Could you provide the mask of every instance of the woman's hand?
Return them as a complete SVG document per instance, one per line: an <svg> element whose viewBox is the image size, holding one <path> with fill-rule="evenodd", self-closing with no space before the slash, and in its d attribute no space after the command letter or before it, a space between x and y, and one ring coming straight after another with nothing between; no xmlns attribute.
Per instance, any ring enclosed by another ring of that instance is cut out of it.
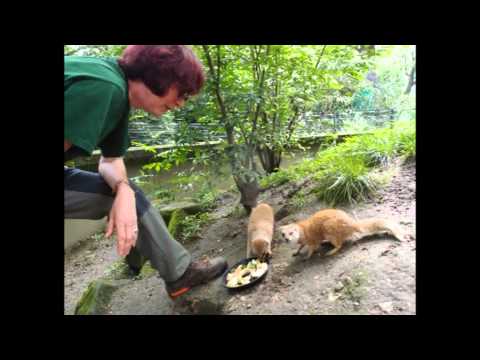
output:
<svg viewBox="0 0 480 360"><path fill-rule="evenodd" d="M138 233L138 227L136 211L135 193L127 183L120 183L118 186L115 199L112 206L109 216L106 234L107 238L111 236L114 231L117 236L117 251L120 256L126 256L130 252L131 248L135 246Z"/></svg>

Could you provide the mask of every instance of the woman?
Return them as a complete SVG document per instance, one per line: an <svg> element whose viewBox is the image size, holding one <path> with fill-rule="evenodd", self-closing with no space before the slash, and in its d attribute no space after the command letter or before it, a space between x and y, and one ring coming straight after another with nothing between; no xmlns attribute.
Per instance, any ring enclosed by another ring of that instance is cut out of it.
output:
<svg viewBox="0 0 480 360"><path fill-rule="evenodd" d="M201 63L189 47L179 45L129 45L119 59L72 56L65 56L64 93L64 161L83 155L90 155L97 146L101 151L98 173L94 173L65 167L64 178L65 218L76 219L100 219L108 215L106 237L117 234L117 250L120 256L131 255L137 251L147 258L165 281L169 295L174 298L186 292L193 286L210 281L222 274L228 265L224 258L216 258L212 260L192 261L189 252L171 237L161 216L151 205L141 190L129 181L123 158L129 145L128 130L128 117L131 108L142 109L156 116L160 116L168 110L183 106L188 97L197 94L203 86L205 79Z"/></svg>

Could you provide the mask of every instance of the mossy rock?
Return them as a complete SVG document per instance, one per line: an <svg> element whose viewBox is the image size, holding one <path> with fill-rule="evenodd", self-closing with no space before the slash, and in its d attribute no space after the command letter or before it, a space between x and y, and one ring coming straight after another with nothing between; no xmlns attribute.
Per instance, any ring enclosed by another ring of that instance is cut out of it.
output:
<svg viewBox="0 0 480 360"><path fill-rule="evenodd" d="M177 312L184 315L215 315L222 314L228 300L232 298L231 293L222 285L223 277L218 277L218 278L208 283L203 286L195 287L175 301L174 307Z"/></svg>
<svg viewBox="0 0 480 360"><path fill-rule="evenodd" d="M131 278L138 275L143 267L146 263L148 259L144 256L140 254L136 248L132 248L127 256L116 261L111 265L109 267L104 274L103 279L110 280L115 280Z"/></svg>
<svg viewBox="0 0 480 360"><path fill-rule="evenodd" d="M188 214L182 209L176 209L172 214L168 226L168 230L170 234L173 238L177 238L178 236L181 232L181 227L182 221L185 217Z"/></svg>
<svg viewBox="0 0 480 360"><path fill-rule="evenodd" d="M89 285L82 295L75 308L75 315L98 315L105 314L108 310L108 304L114 291L118 288L119 284L108 280L100 279L92 282Z"/></svg>
<svg viewBox="0 0 480 360"><path fill-rule="evenodd" d="M130 278L138 272L138 271L135 273L129 266L127 262L124 258L121 258L113 263L105 272L103 277L102 278L106 280L116 280Z"/></svg>
<svg viewBox="0 0 480 360"><path fill-rule="evenodd" d="M143 266L139 274L142 279L148 278L158 274L158 271L152 266L150 261L147 261Z"/></svg>
<svg viewBox="0 0 480 360"><path fill-rule="evenodd" d="M204 210L201 204L194 202L175 202L167 205L163 205L153 202L153 203L158 209L164 220L167 224L169 223L173 213L178 210L182 210L186 213L190 215L196 214Z"/></svg>

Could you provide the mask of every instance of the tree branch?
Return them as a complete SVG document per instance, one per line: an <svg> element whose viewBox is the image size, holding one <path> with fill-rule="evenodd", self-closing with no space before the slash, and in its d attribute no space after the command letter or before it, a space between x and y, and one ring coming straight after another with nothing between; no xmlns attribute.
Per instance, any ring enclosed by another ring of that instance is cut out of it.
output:
<svg viewBox="0 0 480 360"><path fill-rule="evenodd" d="M256 109L253 121L252 134L253 135L255 135L256 131L258 118L262 104L263 98L264 86L266 69L263 67L260 77L259 82L259 88L258 93L260 98L260 102L256 105ZM266 45L265 58L267 58L269 54L270 46L271 45ZM252 136L252 140L253 142L253 138L256 136ZM256 59L259 60L259 58Z"/></svg>
<svg viewBox="0 0 480 360"><path fill-rule="evenodd" d="M221 95L220 86L220 79L219 75L220 69L217 69L217 74L216 74L212 59L207 45L202 45L212 77L215 81L215 91L217 99L218 104L220 108L221 113L223 122L225 126L225 129L227 133L227 140L230 145L234 144L233 127L228 123L228 119L223 99ZM219 55L219 50L217 50L217 60ZM218 61L217 63L217 68L220 64Z"/></svg>
<svg viewBox="0 0 480 360"><path fill-rule="evenodd" d="M324 45L321 53L319 57L315 66L315 69L317 69L319 65L320 61L327 46L328 45Z"/></svg>
<svg viewBox="0 0 480 360"><path fill-rule="evenodd" d="M289 123L287 128L287 132L288 136L287 141L288 143L290 140L292 135L295 128L296 122L301 111L303 111L304 110L297 106L294 107L295 110L294 115L290 118Z"/></svg>
<svg viewBox="0 0 480 360"><path fill-rule="evenodd" d="M218 45L216 46L217 52L217 83L220 83L220 74L221 66L220 49L220 45Z"/></svg>
<svg viewBox="0 0 480 360"><path fill-rule="evenodd" d="M409 82L406 89L404 94L406 95L410 93L411 89L415 83L414 78L416 65L414 64L411 70L409 77Z"/></svg>
<svg viewBox="0 0 480 360"><path fill-rule="evenodd" d="M240 132L245 142L245 144L248 144L248 137L246 132L242 124L245 122L240 122L240 125L238 127L240 130Z"/></svg>

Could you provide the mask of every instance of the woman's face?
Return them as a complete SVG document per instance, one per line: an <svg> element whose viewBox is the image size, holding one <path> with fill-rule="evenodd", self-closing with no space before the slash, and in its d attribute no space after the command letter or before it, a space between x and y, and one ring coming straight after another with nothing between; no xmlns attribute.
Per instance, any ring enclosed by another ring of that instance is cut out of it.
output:
<svg viewBox="0 0 480 360"><path fill-rule="evenodd" d="M151 92L149 88L139 81L129 81L129 98L131 106L135 108L139 108L157 117L162 115L169 110L183 106L185 101L178 98L178 89L174 86L170 87L164 96L159 96Z"/></svg>

